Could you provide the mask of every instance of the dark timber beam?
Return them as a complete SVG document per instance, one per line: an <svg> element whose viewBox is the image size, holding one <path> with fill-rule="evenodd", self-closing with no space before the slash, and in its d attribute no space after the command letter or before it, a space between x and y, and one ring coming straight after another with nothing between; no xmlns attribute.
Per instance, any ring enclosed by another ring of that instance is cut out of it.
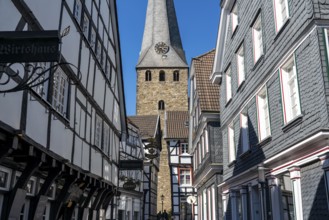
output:
<svg viewBox="0 0 329 220"><path fill-rule="evenodd" d="M91 209L89 211L89 216L88 220L96 220L96 215L98 210L96 210L96 208L102 197L105 192L106 194L107 189L105 188L101 188L97 190L97 195L95 199L92 204Z"/></svg>
<svg viewBox="0 0 329 220"><path fill-rule="evenodd" d="M77 177L76 175L68 174L67 175L64 179L65 179L65 181L64 185L55 201L52 205L51 211L50 214L50 220L56 220L59 218L60 214L60 212L62 209L63 204L64 204L69 196L69 192L68 192L70 188L74 183Z"/></svg>
<svg viewBox="0 0 329 220"><path fill-rule="evenodd" d="M7 193L4 199L5 200L3 204L4 204L2 209L3 211L1 220L2 219L20 219L20 211L25 201L26 193L26 192L25 188L29 180L35 171L37 170L41 163L41 157L28 157L27 155L27 162L26 166L21 175L18 179L17 182L12 190Z"/></svg>
<svg viewBox="0 0 329 220"><path fill-rule="evenodd" d="M84 201L82 205L79 209L78 218L80 220L87 220L89 212L88 209L89 202L91 201L92 197L96 194L98 187L98 186L93 185L90 189L87 197Z"/></svg>
<svg viewBox="0 0 329 220"><path fill-rule="evenodd" d="M56 167L54 168L50 168L48 172L48 175L39 192L36 196L31 199L28 220L43 220L43 218L44 210L47 204L48 198L47 194L51 186L55 180L60 174L61 173L61 169L60 167Z"/></svg>

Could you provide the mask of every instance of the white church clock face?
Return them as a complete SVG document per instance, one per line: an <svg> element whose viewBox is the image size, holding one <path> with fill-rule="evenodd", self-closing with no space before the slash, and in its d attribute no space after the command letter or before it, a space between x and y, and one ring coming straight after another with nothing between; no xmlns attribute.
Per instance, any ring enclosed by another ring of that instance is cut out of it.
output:
<svg viewBox="0 0 329 220"><path fill-rule="evenodd" d="M167 45L163 42L158 42L155 46L154 48L156 52L156 53L160 54L164 54L168 53L169 49L169 46Z"/></svg>

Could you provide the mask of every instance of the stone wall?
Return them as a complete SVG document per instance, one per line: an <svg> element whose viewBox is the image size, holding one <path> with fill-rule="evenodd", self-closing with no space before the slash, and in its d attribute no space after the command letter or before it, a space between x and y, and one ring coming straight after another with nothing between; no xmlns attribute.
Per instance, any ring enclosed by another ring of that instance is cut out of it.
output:
<svg viewBox="0 0 329 220"><path fill-rule="evenodd" d="M155 69L137 69L137 98L136 105L137 115L158 115L158 101L163 100L165 104L165 111L188 111L188 68L181 69ZM147 70L151 70L152 80L150 81L145 81L145 73ZM173 81L173 73L175 70L179 70L179 81ZM165 81L159 81L159 72L162 70L165 72Z"/></svg>
<svg viewBox="0 0 329 220"><path fill-rule="evenodd" d="M136 105L137 115L160 115L162 136L164 138L164 119L165 111L188 111L188 68L154 68L150 69L137 69L137 98ZM160 156L160 160L158 178L157 201L157 208L158 212L162 210L162 206L161 195L164 195L163 210L167 210L168 213L172 209L171 182L168 152L166 143L162 138L162 150ZM163 100L165 104L165 110L158 110L158 101ZM173 81L173 72L177 70L179 71L179 81ZM145 81L145 71L151 71L151 81ZM159 73L161 70L165 72L165 81L159 81Z"/></svg>

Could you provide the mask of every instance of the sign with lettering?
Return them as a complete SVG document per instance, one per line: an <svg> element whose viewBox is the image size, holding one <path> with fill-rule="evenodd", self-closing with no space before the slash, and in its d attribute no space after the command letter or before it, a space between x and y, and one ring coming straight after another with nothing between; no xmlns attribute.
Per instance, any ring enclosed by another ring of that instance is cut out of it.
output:
<svg viewBox="0 0 329 220"><path fill-rule="evenodd" d="M48 62L59 61L59 55L60 53L59 48L60 40L59 33L56 29L56 31L22 31L0 32L0 63L32 62Z"/></svg>
<svg viewBox="0 0 329 220"><path fill-rule="evenodd" d="M126 190L134 190L136 187L137 186L136 183L132 182L134 181L129 180L123 184L123 188Z"/></svg>

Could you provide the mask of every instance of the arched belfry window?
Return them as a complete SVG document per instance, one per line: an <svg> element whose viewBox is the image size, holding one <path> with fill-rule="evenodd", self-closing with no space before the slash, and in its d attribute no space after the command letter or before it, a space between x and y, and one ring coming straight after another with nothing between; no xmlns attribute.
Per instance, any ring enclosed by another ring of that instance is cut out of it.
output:
<svg viewBox="0 0 329 220"><path fill-rule="evenodd" d="M165 110L165 104L163 100L160 100L158 103L158 110Z"/></svg>
<svg viewBox="0 0 329 220"><path fill-rule="evenodd" d="M179 71L177 70L173 72L173 81L179 81Z"/></svg>
<svg viewBox="0 0 329 220"><path fill-rule="evenodd" d="M159 81L165 81L165 73L162 69L159 74Z"/></svg>
<svg viewBox="0 0 329 220"><path fill-rule="evenodd" d="M151 71L149 70L148 69L145 73L145 81L151 81L152 79L151 75Z"/></svg>

